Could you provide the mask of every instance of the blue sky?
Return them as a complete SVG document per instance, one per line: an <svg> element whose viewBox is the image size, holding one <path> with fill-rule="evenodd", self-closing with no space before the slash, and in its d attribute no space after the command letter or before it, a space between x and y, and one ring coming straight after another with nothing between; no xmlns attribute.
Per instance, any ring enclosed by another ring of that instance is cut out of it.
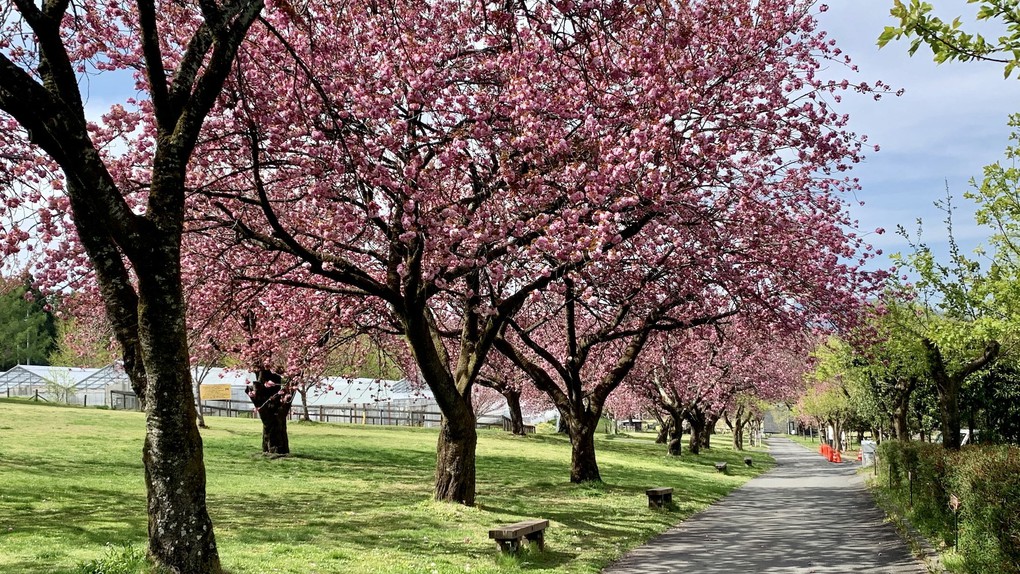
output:
<svg viewBox="0 0 1020 574"><path fill-rule="evenodd" d="M954 225L956 237L968 252L989 234L972 222L973 205L961 195L970 188L969 180L981 177L983 166L1000 159L1008 142L1009 129L1006 124L1010 112L1020 112L1020 80L1003 78L1002 65L972 62L935 65L927 48L921 48L914 57L907 56L908 42L900 40L879 50L875 41L885 26L897 23L888 13L893 0L829 0L829 9L818 16L821 24L861 69L856 74L834 69L832 73L843 74L852 81L883 81L905 91L901 97L888 96L877 102L861 97L846 97L839 109L851 115L851 129L869 136L869 143L879 144L882 151L869 153L866 161L853 170L863 187L858 196L865 206L852 205L852 213L864 231L882 227L888 231L884 236L868 235L869 241L886 252L875 264L879 266L891 265L886 255L907 248L904 240L893 232L899 223L914 231L916 218L923 217L926 241L937 251L945 246L944 216L933 207L934 200L944 197L947 182L959 209ZM976 8L964 0L929 0L944 21L959 15L972 23Z"/></svg>

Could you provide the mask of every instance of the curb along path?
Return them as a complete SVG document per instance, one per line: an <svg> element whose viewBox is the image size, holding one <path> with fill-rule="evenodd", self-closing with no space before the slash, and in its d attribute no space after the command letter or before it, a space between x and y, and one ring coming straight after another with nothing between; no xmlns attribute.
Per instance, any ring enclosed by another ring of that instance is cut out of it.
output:
<svg viewBox="0 0 1020 574"><path fill-rule="evenodd" d="M926 570L913 556L892 525L885 522L885 514L876 507L861 478L855 474L859 465L850 462L839 464L830 463L817 454L787 439L775 438L766 441L778 466L752 480L712 506L631 552L606 569L603 574L661 574L665 573L740 574L763 572L788 574L867 572L881 574L924 574Z"/></svg>

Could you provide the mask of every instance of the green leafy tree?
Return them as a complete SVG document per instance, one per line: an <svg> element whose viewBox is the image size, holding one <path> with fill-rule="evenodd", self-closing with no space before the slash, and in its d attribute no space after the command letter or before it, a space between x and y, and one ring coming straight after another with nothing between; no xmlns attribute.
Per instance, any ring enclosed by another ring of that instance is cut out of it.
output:
<svg viewBox="0 0 1020 574"><path fill-rule="evenodd" d="M816 364L814 370L806 376L807 389L793 409L797 416L811 418L817 421L821 427L831 426L834 432L835 442L834 447L842 451L842 433L847 423L859 416L855 411L856 403L852 398L851 391L852 384L848 372L852 353L850 347L838 338L832 337L818 347L814 353Z"/></svg>
<svg viewBox="0 0 1020 574"><path fill-rule="evenodd" d="M964 395L963 408L966 414L967 426L971 431L980 430L980 441L984 443L1005 443L1020 444L1020 362L1017 357L1011 356L999 362L992 368L973 378Z"/></svg>
<svg viewBox="0 0 1020 574"><path fill-rule="evenodd" d="M49 304L30 290L27 280L5 279L0 277L0 371L5 371L18 364L49 365L48 357L55 345L56 328L53 316L49 311Z"/></svg>
<svg viewBox="0 0 1020 574"><path fill-rule="evenodd" d="M967 378L992 365L999 356L1003 341L1013 341L1018 326L1016 320L1015 275L996 250L991 256L991 263L984 268L978 261L963 255L954 237L952 199L947 190L947 199L935 203L944 212L949 248L948 263L936 258L929 246L919 239L912 239L901 226L900 233L910 242L911 252L905 256L895 255L894 260L915 272L919 279L910 288L915 299L913 306L915 321L901 324L918 338L925 351L925 363L937 392L944 447L952 449L959 449L961 428L960 399L962 390Z"/></svg>
<svg viewBox="0 0 1020 574"><path fill-rule="evenodd" d="M993 229L991 240L994 251L991 256L980 250L978 256L990 259L986 270L980 273L977 263L961 258L956 251L951 268L964 280L981 274L980 282L959 281L952 289L944 290L937 279L947 278L946 269L935 266L929 250L915 251L913 260L924 280L945 296L943 311L949 311L925 343L933 373L943 372L934 381L939 391L940 408L943 412L943 437L948 446L959 446L958 419L946 421L947 411L957 399L945 391L960 391L967 376L990 364L1000 352L1000 343L1004 337L1011 338L1020 296L1020 263L1017 239L1020 235L1020 195L1017 191L1020 175L1016 168L1018 134L1014 131L1011 140L1015 143L1007 148L1005 160L985 167L983 181L966 195L978 203L977 221ZM1020 4L1015 0L967 0L979 6L976 21L965 24L959 16L947 21L935 15L933 6L927 2L895 0L890 13L899 23L885 28L877 42L882 47L895 40L909 39L908 51L912 56L923 45L931 49L935 62L964 61L985 61L1003 64L1004 78L1009 78L1020 63ZM943 348L953 345L959 348L970 347L971 360L960 363L955 374L948 373ZM989 25L1000 30L995 38L979 33L973 29L979 24ZM959 310L981 309L981 314L961 318ZM1020 116L1013 115L1008 123L1014 128L1020 127ZM991 395L987 390L976 395L988 401ZM1008 377L992 378L1001 382L1008 381Z"/></svg>
<svg viewBox="0 0 1020 574"><path fill-rule="evenodd" d="M941 63L949 61L990 61L1004 64L1004 76L1009 78L1020 61L1020 7L1016 0L968 0L968 4L979 4L976 20L1000 25L1003 34L992 39L965 27L962 19L957 17L950 21L946 21L933 14L934 7L928 2L895 0L889 13L899 21L899 25L886 27L877 41L880 47L894 40L909 39L910 43L908 51L912 56L923 44L931 49L936 62Z"/></svg>
<svg viewBox="0 0 1020 574"><path fill-rule="evenodd" d="M911 436L909 421L911 412L911 403L915 392L928 375L925 365L926 350L917 334L917 316L915 308L910 302L901 300L890 294L877 306L880 312L875 314L866 326L867 336L856 336L861 342L854 346L853 355L849 367L848 378L855 383L853 395L858 403L858 411L861 417L878 427L884 427L886 423L891 424L894 437L901 440L909 440Z"/></svg>

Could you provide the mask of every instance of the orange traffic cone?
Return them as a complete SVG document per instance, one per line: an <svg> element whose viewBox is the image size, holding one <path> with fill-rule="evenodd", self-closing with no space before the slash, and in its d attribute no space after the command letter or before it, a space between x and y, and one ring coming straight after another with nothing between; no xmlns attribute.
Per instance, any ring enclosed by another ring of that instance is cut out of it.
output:
<svg viewBox="0 0 1020 574"><path fill-rule="evenodd" d="M858 462L862 462L863 459L862 452L861 450L858 450L856 459Z"/></svg>
<svg viewBox="0 0 1020 574"><path fill-rule="evenodd" d="M836 449L834 449L831 461L835 463L842 463L840 451Z"/></svg>

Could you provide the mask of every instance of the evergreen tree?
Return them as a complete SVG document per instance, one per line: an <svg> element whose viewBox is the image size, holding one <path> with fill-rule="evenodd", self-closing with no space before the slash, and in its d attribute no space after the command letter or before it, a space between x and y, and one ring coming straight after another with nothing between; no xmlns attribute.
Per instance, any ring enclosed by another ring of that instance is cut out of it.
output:
<svg viewBox="0 0 1020 574"><path fill-rule="evenodd" d="M48 356L55 346L56 327L54 317L49 311L49 304L36 293L32 291L27 280L0 278L0 371L5 371L19 364L48 365Z"/></svg>

